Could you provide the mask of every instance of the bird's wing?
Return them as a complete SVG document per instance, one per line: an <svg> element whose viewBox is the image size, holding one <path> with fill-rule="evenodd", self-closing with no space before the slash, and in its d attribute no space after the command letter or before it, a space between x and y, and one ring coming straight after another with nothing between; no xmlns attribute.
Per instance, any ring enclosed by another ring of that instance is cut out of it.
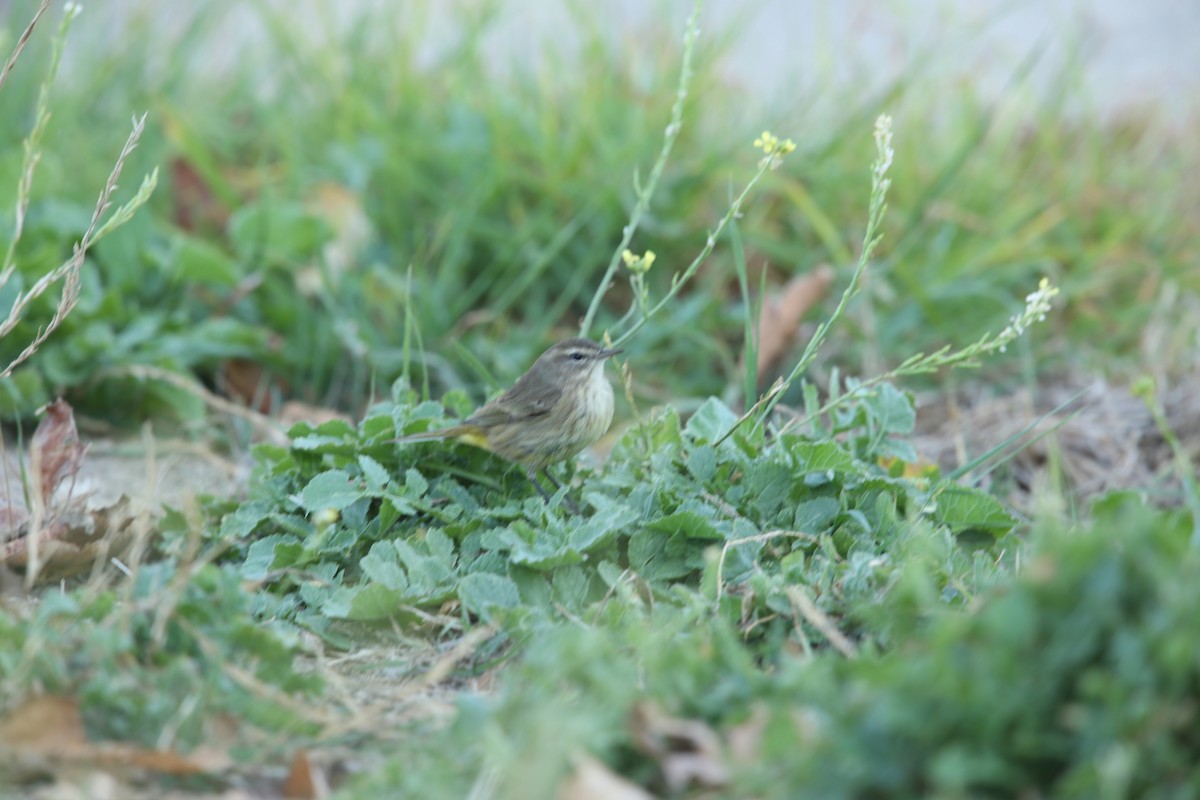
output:
<svg viewBox="0 0 1200 800"><path fill-rule="evenodd" d="M479 409L464 422L465 425L474 425L483 428L539 417L549 413L561 396L563 389L550 381L528 373L518 380L516 384L502 395Z"/></svg>

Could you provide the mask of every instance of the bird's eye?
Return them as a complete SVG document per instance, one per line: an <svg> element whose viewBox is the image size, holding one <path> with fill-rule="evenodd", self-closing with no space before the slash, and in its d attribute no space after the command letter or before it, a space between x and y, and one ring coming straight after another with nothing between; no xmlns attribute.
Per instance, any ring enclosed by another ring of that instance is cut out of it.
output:
<svg viewBox="0 0 1200 800"><path fill-rule="evenodd" d="M570 354L570 358L575 361L582 361L585 359L585 355L581 352L575 351Z"/></svg>

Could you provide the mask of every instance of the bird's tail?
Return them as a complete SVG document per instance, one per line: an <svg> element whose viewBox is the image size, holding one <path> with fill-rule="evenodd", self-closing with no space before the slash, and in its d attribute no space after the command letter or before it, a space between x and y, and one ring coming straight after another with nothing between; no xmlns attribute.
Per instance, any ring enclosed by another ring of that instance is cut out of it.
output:
<svg viewBox="0 0 1200 800"><path fill-rule="evenodd" d="M464 439L469 441L480 436L480 430L476 426L462 425L456 425L447 428L427 431L394 438L389 442L401 443L430 440L447 439Z"/></svg>

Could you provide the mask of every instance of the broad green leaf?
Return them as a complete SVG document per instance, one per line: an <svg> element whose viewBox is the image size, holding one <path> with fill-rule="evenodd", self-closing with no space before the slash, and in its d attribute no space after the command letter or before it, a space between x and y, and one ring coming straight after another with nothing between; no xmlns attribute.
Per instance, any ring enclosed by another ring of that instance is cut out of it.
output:
<svg viewBox="0 0 1200 800"><path fill-rule="evenodd" d="M364 586L338 589L322 607L322 612L328 617L362 622L388 619L392 619L402 624L407 624L418 620L417 616L404 608L415 604L415 599L402 592L389 589L378 583L371 583Z"/></svg>
<svg viewBox="0 0 1200 800"><path fill-rule="evenodd" d="M786 447L796 460L798 467L807 472L821 472L825 471L844 472L861 472L866 468L854 456L833 442L814 442L788 439Z"/></svg>
<svg viewBox="0 0 1200 800"><path fill-rule="evenodd" d="M800 481L792 469L780 463L760 460L748 466L744 481L749 500L761 515L772 516L786 503L793 488Z"/></svg>
<svg viewBox="0 0 1200 800"><path fill-rule="evenodd" d="M300 505L310 513L327 509L342 510L363 496L363 491L352 479L349 474L341 470L332 470L316 475L300 493Z"/></svg>
<svg viewBox="0 0 1200 800"><path fill-rule="evenodd" d="M555 572L551 580L553 595L557 603L570 610L581 610L588 600L591 586L590 571L577 566L569 566Z"/></svg>
<svg viewBox="0 0 1200 800"><path fill-rule="evenodd" d="M405 474L405 484L407 492L410 496L418 498L427 494L429 487L428 481L424 477L416 468L409 468Z"/></svg>
<svg viewBox="0 0 1200 800"><path fill-rule="evenodd" d="M570 530L566 538L570 548L579 552L589 552L602 547L613 539L641 516L637 510L627 505L614 503L594 497L592 499L598 504L597 513Z"/></svg>
<svg viewBox="0 0 1200 800"><path fill-rule="evenodd" d="M453 567L456 559L455 547L452 539L439 529L431 529L426 533L425 540L426 546L432 556L436 558L448 567Z"/></svg>
<svg viewBox="0 0 1200 800"><path fill-rule="evenodd" d="M409 582L405 573L397 561L395 549L390 542L376 542L366 556L360 559L359 565L364 575L370 580L378 583L388 589L400 592L406 592L409 587Z"/></svg>
<svg viewBox="0 0 1200 800"><path fill-rule="evenodd" d="M372 492L381 492L391 479L390 473L376 459L361 453L358 458L358 463L368 490Z"/></svg>
<svg viewBox="0 0 1200 800"><path fill-rule="evenodd" d="M355 445L343 437L314 434L307 434L291 439L291 447L295 450L310 452L345 454L353 454Z"/></svg>
<svg viewBox="0 0 1200 800"><path fill-rule="evenodd" d="M703 403L689 419L685 427L686 432L699 441L711 444L724 435L737 422L737 415L726 405L716 398L710 397Z"/></svg>
<svg viewBox="0 0 1200 800"><path fill-rule="evenodd" d="M706 483L714 477L716 470L716 450L710 445L705 444L696 447L688 454L686 462L687 469L696 480L702 483Z"/></svg>
<svg viewBox="0 0 1200 800"><path fill-rule="evenodd" d="M252 543L247 550L247 555L240 569L242 577L248 580L256 581L264 579L275 566L278 546L288 544L299 546L298 540L293 536L285 534L274 534L262 538Z"/></svg>
<svg viewBox="0 0 1200 800"><path fill-rule="evenodd" d="M565 546L560 542L548 542L543 539L532 543L520 541L514 543L510 552L509 557L512 563L544 571L568 565L580 563L584 558L579 551Z"/></svg>
<svg viewBox="0 0 1200 800"><path fill-rule="evenodd" d="M228 236L241 257L248 259L290 262L315 255L318 249L332 235L329 226L323 219L310 213L300 203L265 200L244 204L231 216L227 228Z"/></svg>
<svg viewBox="0 0 1200 800"><path fill-rule="evenodd" d="M273 509L271 504L261 501L245 503L222 519L220 525L220 536L224 538L241 539L249 537L261 522L268 518Z"/></svg>
<svg viewBox="0 0 1200 800"><path fill-rule="evenodd" d="M180 236L176 243L174 258L175 273L177 278L187 284L222 287L232 287L242 275L241 269L229 255L209 241L188 236Z"/></svg>
<svg viewBox="0 0 1200 800"><path fill-rule="evenodd" d="M889 434L911 434L915 428L916 416L910 396L890 384L884 383L860 396L875 424L880 431Z"/></svg>
<svg viewBox="0 0 1200 800"><path fill-rule="evenodd" d="M420 596L432 595L443 590L454 582L452 566L444 563L436 557L420 553L409 541L395 540L391 544L407 572L411 593Z"/></svg>
<svg viewBox="0 0 1200 800"><path fill-rule="evenodd" d="M652 521L645 525L645 529L672 535L680 535L688 538L711 539L721 539L725 538L723 533L714 525L712 520L694 511L679 511Z"/></svg>
<svg viewBox="0 0 1200 800"><path fill-rule="evenodd" d="M458 597L467 610L485 619L489 617L490 610L496 607L505 608L514 608L522 602L516 583L506 576L484 572L476 572L461 578L458 587Z"/></svg>
<svg viewBox="0 0 1200 800"><path fill-rule="evenodd" d="M841 511L841 503L836 498L828 497L820 497L805 501L796 506L793 526L796 530L809 533L814 535L826 529L833 521Z"/></svg>
<svg viewBox="0 0 1200 800"><path fill-rule="evenodd" d="M635 533L630 539L628 547L628 556L631 567L642 577L648 580L666 580L682 577L690 573L694 568L693 559L688 557L678 546L671 547L671 537L667 534L647 528Z"/></svg>
<svg viewBox="0 0 1200 800"><path fill-rule="evenodd" d="M1016 520L997 499L982 491L954 484L945 484L933 494L935 506L930 514L933 518L945 524L956 532L968 529L977 529L987 531L995 535L1000 535L1012 529Z"/></svg>

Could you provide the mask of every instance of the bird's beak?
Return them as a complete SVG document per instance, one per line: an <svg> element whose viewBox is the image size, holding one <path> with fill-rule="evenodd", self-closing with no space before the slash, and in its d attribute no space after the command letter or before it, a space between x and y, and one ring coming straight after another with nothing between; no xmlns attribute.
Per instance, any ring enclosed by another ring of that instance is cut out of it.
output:
<svg viewBox="0 0 1200 800"><path fill-rule="evenodd" d="M614 348L610 349L602 349L598 355L601 359L607 359L622 353L624 352L624 348Z"/></svg>

